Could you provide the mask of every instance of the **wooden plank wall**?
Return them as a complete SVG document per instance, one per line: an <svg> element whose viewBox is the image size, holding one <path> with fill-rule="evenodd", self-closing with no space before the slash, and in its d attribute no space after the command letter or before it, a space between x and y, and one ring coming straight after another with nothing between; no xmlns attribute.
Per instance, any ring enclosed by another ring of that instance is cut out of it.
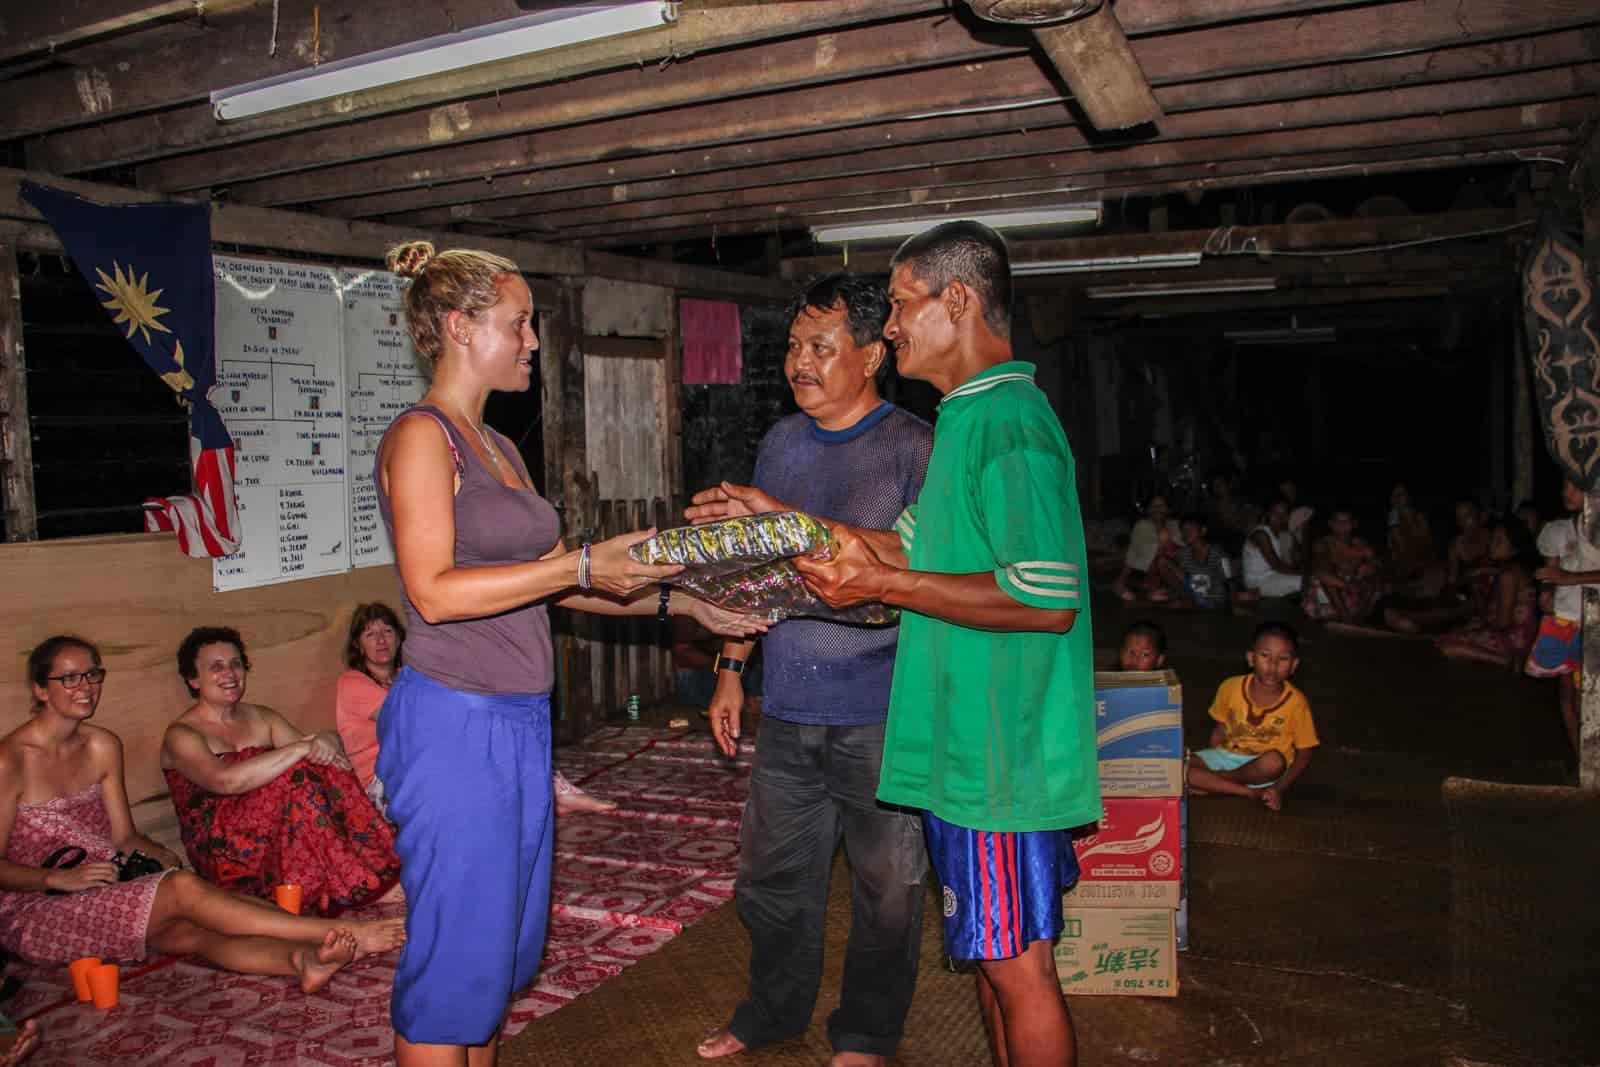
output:
<svg viewBox="0 0 1600 1067"><path fill-rule="evenodd" d="M671 292L660 287L591 279L583 292L584 410L585 438L594 512L586 524L599 540L651 526L677 525L672 516L680 513L669 478L670 410L668 347L674 335L675 301ZM671 699L670 635L652 616L640 619L589 618L586 628L595 723L621 713L630 695L637 695L645 707Z"/></svg>
<svg viewBox="0 0 1600 1067"><path fill-rule="evenodd" d="M9 610L0 615L0 660L8 699L0 728L8 732L27 719L31 698L26 683L25 658L29 648L52 634L70 631L99 644L109 673L95 722L123 737L130 798L136 802L167 792L157 761L164 726L188 705L188 696L177 674L175 653L183 636L196 625L229 625L242 631L252 662L247 699L274 707L307 731L334 726L334 697L351 612L358 603L380 599L400 609L398 584L393 567L366 568L340 575L220 594L211 591L211 561L187 559L168 535L123 535L0 545L0 588L6 589Z"/></svg>

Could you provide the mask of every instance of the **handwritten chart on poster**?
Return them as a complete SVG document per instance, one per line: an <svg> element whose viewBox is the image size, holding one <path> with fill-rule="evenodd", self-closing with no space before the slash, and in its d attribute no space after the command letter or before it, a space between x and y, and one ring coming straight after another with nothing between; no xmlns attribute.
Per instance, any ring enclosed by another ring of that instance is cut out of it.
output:
<svg viewBox="0 0 1600 1067"><path fill-rule="evenodd" d="M215 256L217 385L211 396L235 440L237 501L243 541L240 551L214 562L213 583L218 592L342 572L349 569L344 367L337 273L327 267Z"/></svg>
<svg viewBox="0 0 1600 1067"><path fill-rule="evenodd" d="M350 565L356 568L393 563L393 551L379 514L377 493L372 477L377 448L384 432L396 414L420 401L428 386L404 323L402 286L395 275L380 271L342 272L343 337L347 391L346 416L349 477Z"/></svg>

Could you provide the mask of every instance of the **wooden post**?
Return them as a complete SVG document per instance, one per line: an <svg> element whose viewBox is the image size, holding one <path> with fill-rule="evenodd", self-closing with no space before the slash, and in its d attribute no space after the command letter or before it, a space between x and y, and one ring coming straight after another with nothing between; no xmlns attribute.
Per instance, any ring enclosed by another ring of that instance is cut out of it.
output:
<svg viewBox="0 0 1600 1067"><path fill-rule="evenodd" d="M544 315L541 333L541 379L546 493L563 518L563 535L570 545L593 539L594 517L592 482L588 470L584 415L584 357L581 349L582 327L582 285L564 282L557 284L553 306ZM580 620L557 637L556 660L564 668L556 701L561 715L559 735L563 741L583 738L598 723L591 672L591 645L586 624Z"/></svg>
<svg viewBox="0 0 1600 1067"><path fill-rule="evenodd" d="M6 542L30 541L38 538L31 444L31 427L28 407L19 278L14 245L0 245L0 503L4 509L4 532Z"/></svg>

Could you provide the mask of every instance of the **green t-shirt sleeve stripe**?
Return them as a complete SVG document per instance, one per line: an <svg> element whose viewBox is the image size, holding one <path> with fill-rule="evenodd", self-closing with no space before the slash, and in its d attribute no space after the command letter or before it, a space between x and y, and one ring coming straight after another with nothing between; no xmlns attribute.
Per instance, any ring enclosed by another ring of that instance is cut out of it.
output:
<svg viewBox="0 0 1600 1067"><path fill-rule="evenodd" d="M1073 610L1083 606L1084 544L1070 458L1035 448L1018 448L993 457L985 467L980 481L981 505L995 562L993 571L997 585L1011 597L1024 605L1051 610Z"/></svg>
<svg viewBox="0 0 1600 1067"><path fill-rule="evenodd" d="M1030 606L1054 610L1076 609L1081 605L1079 583L1075 567L1069 564L1047 563L1029 563L997 567L994 572L997 584L1012 598ZM1070 568L1070 572L1055 568Z"/></svg>
<svg viewBox="0 0 1600 1067"><path fill-rule="evenodd" d="M903 551L909 560L916 531L916 504L906 507L894 524L894 529L898 533Z"/></svg>

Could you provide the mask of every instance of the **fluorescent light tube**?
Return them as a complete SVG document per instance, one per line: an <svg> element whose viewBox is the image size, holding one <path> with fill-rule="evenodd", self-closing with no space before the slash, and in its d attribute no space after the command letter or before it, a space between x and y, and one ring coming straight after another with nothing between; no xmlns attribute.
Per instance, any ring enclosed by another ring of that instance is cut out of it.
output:
<svg viewBox="0 0 1600 1067"><path fill-rule="evenodd" d="M503 21L327 63L317 67L214 91L210 97L218 121L229 121L477 65L657 27L676 21L676 3L654 1L579 5Z"/></svg>
<svg viewBox="0 0 1600 1067"><path fill-rule="evenodd" d="M1201 264L1202 252L1191 252L1024 262L1012 264L1012 275L1043 275L1125 270L1193 267Z"/></svg>
<svg viewBox="0 0 1600 1067"><path fill-rule="evenodd" d="M1095 286L1086 289L1086 295L1091 299L1111 299L1256 292L1274 290L1278 287L1274 278L1222 280L1212 282L1200 281L1172 284L1164 283L1133 284L1117 286Z"/></svg>
<svg viewBox="0 0 1600 1067"><path fill-rule="evenodd" d="M867 241L911 236L939 224L956 221L976 221L996 230L1099 222L1101 215L1100 204L1094 203L1065 205L1058 207L964 215L945 218L923 218L847 225L812 227L813 239L822 243L843 243L853 241Z"/></svg>

